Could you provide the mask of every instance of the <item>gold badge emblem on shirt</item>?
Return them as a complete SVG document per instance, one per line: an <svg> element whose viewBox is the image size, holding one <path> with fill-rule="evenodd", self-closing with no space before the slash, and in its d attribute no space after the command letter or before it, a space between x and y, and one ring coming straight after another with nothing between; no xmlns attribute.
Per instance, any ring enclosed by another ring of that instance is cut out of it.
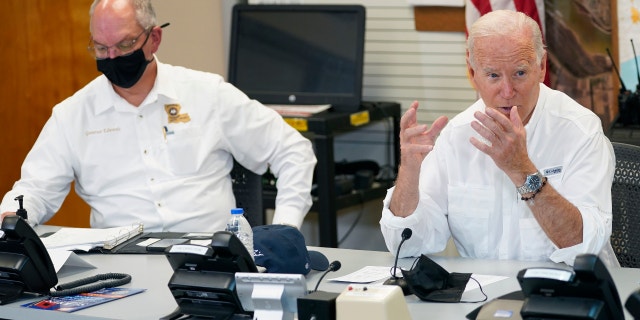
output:
<svg viewBox="0 0 640 320"><path fill-rule="evenodd" d="M171 123L185 123L190 121L190 117L188 113L180 113L181 106L178 104L166 104L164 107L166 112L168 116L168 122Z"/></svg>

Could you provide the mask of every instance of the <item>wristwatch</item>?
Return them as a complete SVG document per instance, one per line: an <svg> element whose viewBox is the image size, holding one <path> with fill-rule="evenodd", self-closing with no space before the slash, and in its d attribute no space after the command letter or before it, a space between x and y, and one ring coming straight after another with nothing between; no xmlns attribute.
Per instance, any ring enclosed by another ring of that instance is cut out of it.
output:
<svg viewBox="0 0 640 320"><path fill-rule="evenodd" d="M525 182L522 186L518 187L517 188L518 193L521 195L534 192L541 188L543 181L544 176L538 171L538 172L531 174L527 175Z"/></svg>

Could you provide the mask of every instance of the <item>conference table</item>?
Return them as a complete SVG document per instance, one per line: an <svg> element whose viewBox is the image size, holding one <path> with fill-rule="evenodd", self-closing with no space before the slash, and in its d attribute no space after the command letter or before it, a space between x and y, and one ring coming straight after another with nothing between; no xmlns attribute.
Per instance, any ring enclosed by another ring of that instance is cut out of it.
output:
<svg viewBox="0 0 640 320"><path fill-rule="evenodd" d="M132 275L132 280L128 287L146 289L145 292L70 313L25 308L20 305L43 298L27 295L20 300L0 307L0 319L158 319L171 313L177 306L168 287L168 283L173 271L166 257L161 254L78 254L80 258L96 267L92 269L63 266L58 273L59 283L64 283L100 273L128 273ZM483 286L489 301L503 295L520 289L516 276L520 270L532 267L552 267L565 266L551 263L498 260L481 260L456 257L429 256L449 272L473 273L483 275L506 276L506 279ZM336 277L350 274L366 266L392 266L394 262L393 254L386 252L317 247L308 248L324 253L330 261L339 260L342 266L339 270L329 274L320 282L318 291L341 292L350 284L328 280ZM464 319L467 314L483 304L481 303L437 303L420 301L414 294L405 297L412 319ZM626 268L610 268L610 272L615 282L623 304L632 292L640 288L640 269ZM479 301L484 297L477 288L463 294L462 301ZM308 289L314 289L323 272L313 271L307 275ZM398 264L405 269L410 269L415 259L411 258L399 259ZM625 309L626 319L633 319L629 313Z"/></svg>

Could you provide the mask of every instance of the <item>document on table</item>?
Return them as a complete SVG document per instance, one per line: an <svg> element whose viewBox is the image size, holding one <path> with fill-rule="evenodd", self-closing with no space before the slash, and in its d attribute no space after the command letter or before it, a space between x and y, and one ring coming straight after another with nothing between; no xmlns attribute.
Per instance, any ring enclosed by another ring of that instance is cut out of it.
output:
<svg viewBox="0 0 640 320"><path fill-rule="evenodd" d="M102 229L96 228L79 228L63 227L51 235L41 238L43 243L47 249L52 249L75 250L88 251L94 248L101 247L106 249L110 249L143 232L143 226L141 223L130 226L107 228Z"/></svg>
<svg viewBox="0 0 640 320"><path fill-rule="evenodd" d="M391 277L391 271L392 267L384 266L366 266L356 271L344 276L328 279L330 281L342 282L357 283L369 283L381 280L387 278ZM395 274L401 275L399 268Z"/></svg>
<svg viewBox="0 0 640 320"><path fill-rule="evenodd" d="M59 273L63 266L74 268L80 268L85 269L90 268L92 269L96 267L82 259L78 255L71 251L63 250L47 250L50 257L54 266L56 273Z"/></svg>
<svg viewBox="0 0 640 320"><path fill-rule="evenodd" d="M366 266L352 273L339 277L328 279L330 281L354 283L370 283L382 280L391 277L391 271L392 267L384 266ZM488 275L472 274L471 277L477 280L483 287L489 284L503 280L509 277L502 276ZM466 287L465 292L476 289L478 288L478 284L475 280L470 279ZM401 271L398 269L396 273L399 277L403 277Z"/></svg>

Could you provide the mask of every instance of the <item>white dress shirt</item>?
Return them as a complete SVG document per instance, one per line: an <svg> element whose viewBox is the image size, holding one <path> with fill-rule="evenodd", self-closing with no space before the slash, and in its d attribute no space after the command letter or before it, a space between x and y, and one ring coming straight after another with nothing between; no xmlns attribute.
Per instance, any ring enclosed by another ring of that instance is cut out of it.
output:
<svg viewBox="0 0 640 320"><path fill-rule="evenodd" d="M234 158L246 168L260 174L269 169L278 177L276 207L273 223L285 223L299 227L311 205L310 189L316 160L310 141L291 127L274 111L253 100L217 75L164 64L158 61L158 73L154 87L140 106L136 108L116 94L106 77L101 75L73 95L57 105L23 164L20 179L2 200L0 212L17 210L16 196L24 194L24 205L32 222L44 223L58 211L74 180L76 191L91 207L90 226L102 228L127 225L142 221L147 231L191 231L214 232L223 229L235 202L229 175Z"/></svg>
<svg viewBox="0 0 640 320"><path fill-rule="evenodd" d="M610 265L618 265L609 241L612 225L611 187L615 166L615 158L611 144L603 133L600 120L594 113L580 105L562 92L553 90L541 84L540 96L526 129L529 156L538 169L558 192L579 209L583 220L583 243L571 247L560 249L554 245L539 225L525 201L521 200L515 186L503 171L498 168L490 157L477 149L468 141L472 135L481 138L470 125L475 111L484 111L485 105L481 99L450 121L437 140L433 150L422 163L419 182L420 200L414 213L406 218L394 216L388 208L394 188L389 190L385 199L380 224L388 249L395 254L404 228L410 227L414 234L401 248L401 256L415 256L443 251L451 236L462 257L564 262L572 266L575 256L582 253L600 254L604 262Z"/></svg>

